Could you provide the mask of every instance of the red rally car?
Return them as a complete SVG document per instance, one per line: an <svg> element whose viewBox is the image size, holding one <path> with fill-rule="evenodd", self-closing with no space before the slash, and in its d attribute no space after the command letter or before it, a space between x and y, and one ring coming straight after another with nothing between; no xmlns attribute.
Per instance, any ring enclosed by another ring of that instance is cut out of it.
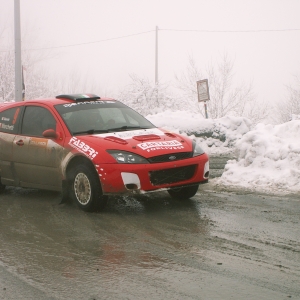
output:
<svg viewBox="0 0 300 300"><path fill-rule="evenodd" d="M194 196L198 190L199 184L208 182L209 172L209 164L208 157L197 143L187 137L157 127L135 111L117 100L106 98L101 98L92 94L77 94L73 95L61 95L54 98L12 103L0 103L0 191L4 190L5 186L11 186L61 191L64 200L71 198L85 211L99 210L106 205L108 196L113 194L140 193L162 190L167 190L171 197L181 199L186 199Z"/></svg>

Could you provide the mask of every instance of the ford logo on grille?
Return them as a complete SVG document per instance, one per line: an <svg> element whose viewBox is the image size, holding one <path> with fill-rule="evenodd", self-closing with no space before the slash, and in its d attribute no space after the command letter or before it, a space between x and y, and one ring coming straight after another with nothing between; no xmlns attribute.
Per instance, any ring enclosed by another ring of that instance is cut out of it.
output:
<svg viewBox="0 0 300 300"><path fill-rule="evenodd" d="M175 160L176 158L176 156L171 156L170 155L169 160Z"/></svg>

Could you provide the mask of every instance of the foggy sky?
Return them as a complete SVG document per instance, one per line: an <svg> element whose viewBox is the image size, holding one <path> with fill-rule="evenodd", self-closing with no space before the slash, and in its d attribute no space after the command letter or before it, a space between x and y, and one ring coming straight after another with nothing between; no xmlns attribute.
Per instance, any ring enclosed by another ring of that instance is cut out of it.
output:
<svg viewBox="0 0 300 300"><path fill-rule="evenodd" d="M22 46L23 50L35 53L54 47L51 51L57 55L43 62L44 66L57 76L68 78L72 72L78 72L89 78L96 79L103 90L114 93L121 89L129 80L129 73L149 77L154 82L155 26L159 26L159 81L168 82L174 79L174 74L180 74L187 66L189 56L193 56L199 67L205 70L210 63L216 64L225 52L235 60L236 81L252 82L258 99L262 101L280 101L285 95L285 85L292 84L294 75L300 75L300 0L263 0L259 1L247 0L194 0L177 1L165 0L47 0L20 0L22 33L31 38L31 43ZM0 31L5 29L1 36L0 51L7 48L7 40L13 40L13 0L0 0Z"/></svg>

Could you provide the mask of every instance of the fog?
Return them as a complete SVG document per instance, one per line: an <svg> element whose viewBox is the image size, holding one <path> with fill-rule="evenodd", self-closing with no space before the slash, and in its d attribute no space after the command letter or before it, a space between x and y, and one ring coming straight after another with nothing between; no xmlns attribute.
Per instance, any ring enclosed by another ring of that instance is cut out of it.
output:
<svg viewBox="0 0 300 300"><path fill-rule="evenodd" d="M129 82L129 73L147 77L154 81L155 69L155 29L158 25L158 73L160 82L170 82L187 67L189 55L193 57L204 76L209 63L215 65L225 53L234 60L236 79L240 82L252 82L258 100L272 102L279 101L285 97L285 85L293 84L293 76L299 74L300 60L300 21L299 16L300 2L296 0L283 1L275 0L252 1L248 0L179 1L163 0L140 1L134 0L113 0L109 1L95 0L20 0L21 6L22 47L23 53L41 54L46 52L46 59L38 64L58 78L71 78L72 74L79 73L88 80L95 81L107 95L116 93ZM0 30L1 36L0 51L13 51L13 32L14 0L0 0Z"/></svg>

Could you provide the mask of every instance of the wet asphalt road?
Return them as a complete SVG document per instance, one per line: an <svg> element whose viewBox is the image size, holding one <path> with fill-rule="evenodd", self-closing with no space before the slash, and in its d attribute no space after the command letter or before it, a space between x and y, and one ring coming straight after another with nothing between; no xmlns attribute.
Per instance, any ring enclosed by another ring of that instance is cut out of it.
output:
<svg viewBox="0 0 300 300"><path fill-rule="evenodd" d="M102 213L84 213L72 204L60 204L60 194L52 192L9 188L0 197L0 299L164 299L300 299L300 199L299 195L277 196L217 188L212 182L200 187L197 195L191 200L184 202L174 201L164 192L135 197L116 197L111 199L107 208ZM216 161L212 159L211 168Z"/></svg>

